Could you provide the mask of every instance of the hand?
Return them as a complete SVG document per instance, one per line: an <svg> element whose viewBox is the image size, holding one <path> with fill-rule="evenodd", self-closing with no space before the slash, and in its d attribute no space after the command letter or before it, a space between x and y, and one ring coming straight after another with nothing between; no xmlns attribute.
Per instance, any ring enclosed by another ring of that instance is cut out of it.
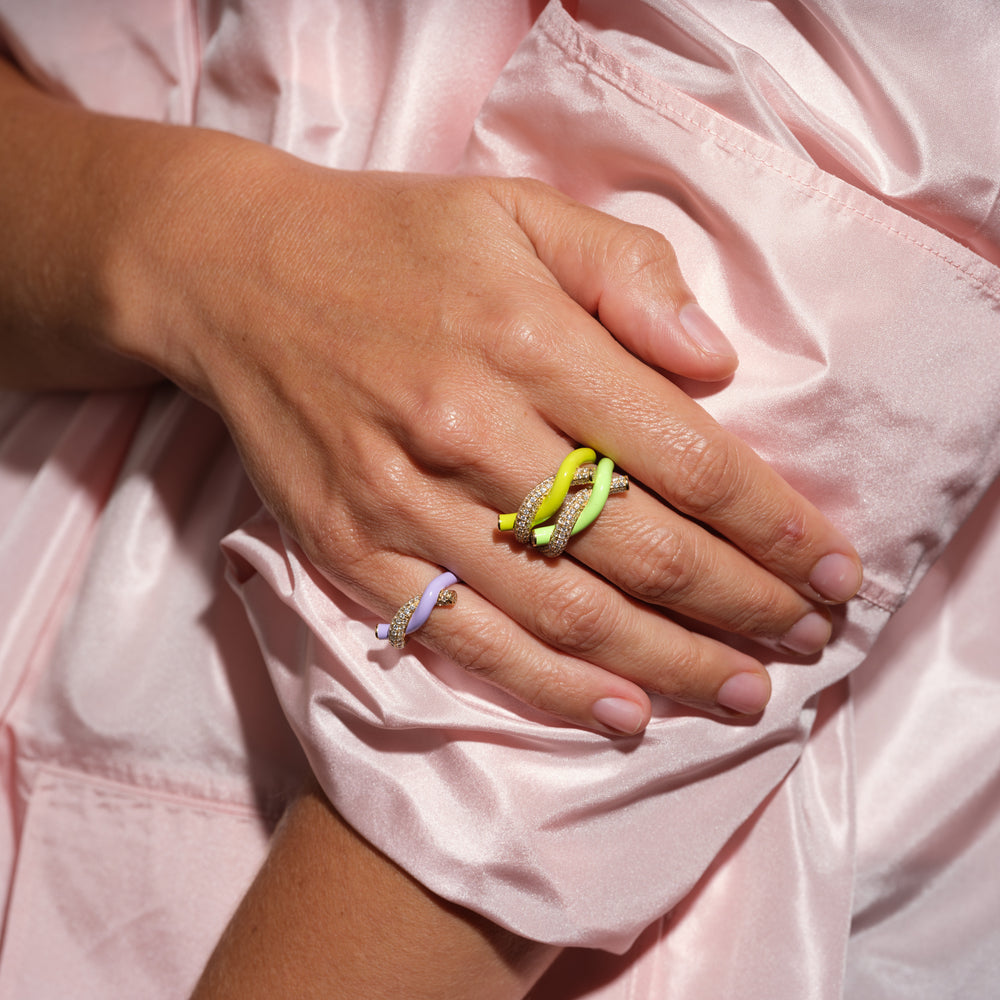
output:
<svg viewBox="0 0 1000 1000"><path fill-rule="evenodd" d="M172 338L144 357L220 410L263 497L324 575L384 618L445 567L465 582L457 608L431 616L419 639L539 707L576 722L634 732L648 720L647 689L702 707L757 711L767 698L767 675L756 660L676 624L661 609L738 633L814 652L829 638L829 623L815 598L846 599L861 581L848 543L743 444L725 432L655 368L703 379L728 375L736 360L721 334L696 345L680 320L693 301L663 237L592 212L535 182L334 173L271 152L247 151L245 160L228 160L208 194L180 217L197 238L167 249L150 273L173 273L176 284L155 296L177 303L162 325ZM553 471L573 443L585 443L610 456L644 486L609 504L598 523L571 543L572 558L546 561L495 535L495 512L516 509L525 491ZM671 507L704 522L733 542L731 546Z"/></svg>
<svg viewBox="0 0 1000 1000"><path fill-rule="evenodd" d="M327 577L384 618L445 567L464 580L458 607L433 615L418 639L525 700L570 721L612 731L635 732L649 720L648 690L711 710L756 712L768 697L767 674L756 660L674 622L662 610L804 652L822 647L830 631L817 600L846 600L861 581L856 557L847 541L743 444L722 429L657 369L697 378L723 378L736 364L725 340L704 323L662 237L591 211L534 182L335 173L231 136L107 119L60 107L58 137L68 160L81 143L86 192L75 191L73 220L105 219L78 239L64 224L48 269L77 276L86 260L112 306L92 338L98 349L142 360L215 406L226 420L264 500ZM512 509L579 442L611 456L643 486L610 503L598 522L570 544L568 557L549 562L495 535L495 513Z"/></svg>

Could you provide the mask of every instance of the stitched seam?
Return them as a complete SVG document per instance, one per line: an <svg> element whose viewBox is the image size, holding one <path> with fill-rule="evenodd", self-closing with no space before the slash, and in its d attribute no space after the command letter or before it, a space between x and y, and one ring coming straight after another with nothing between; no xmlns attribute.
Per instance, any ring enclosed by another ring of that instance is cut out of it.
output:
<svg viewBox="0 0 1000 1000"><path fill-rule="evenodd" d="M898 608L902 600L902 596L894 596L894 599L890 601L880 599L865 593L863 588L853 599L864 603L873 608L890 613L894 613Z"/></svg>
<svg viewBox="0 0 1000 1000"><path fill-rule="evenodd" d="M226 814L236 818L256 822L260 820L260 813L252 804L239 801L230 801L156 787L128 783L116 778L84 771L77 771L58 764L46 762L38 765L35 789L41 788L44 776L53 779L61 784L82 785L128 801L155 801L165 805L181 806L206 815Z"/></svg>
<svg viewBox="0 0 1000 1000"><path fill-rule="evenodd" d="M995 302L1000 303L1000 291L968 269L965 265L933 246L879 218L863 211L842 198L811 183L716 131L704 123L678 109L668 102L647 92L586 53L583 48L591 47L617 61L617 56L605 49L594 39L577 38L572 52L552 33L549 24L542 27L552 44L568 55L585 70L593 73L624 94L635 99L663 117L670 117L683 120L695 128L711 136L720 144L768 168L799 186L820 196L937 258L954 269L975 287ZM630 76L638 76L642 71L630 67ZM755 139L762 143L767 141L754 135ZM734 122L733 128L743 128ZM806 166L814 166L803 161Z"/></svg>

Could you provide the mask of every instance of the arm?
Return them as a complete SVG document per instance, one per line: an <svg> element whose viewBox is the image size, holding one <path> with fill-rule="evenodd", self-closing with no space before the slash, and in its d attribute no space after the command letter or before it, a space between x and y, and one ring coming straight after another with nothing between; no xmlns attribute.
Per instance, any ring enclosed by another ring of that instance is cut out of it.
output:
<svg viewBox="0 0 1000 1000"><path fill-rule="evenodd" d="M846 600L861 580L856 556L847 541L758 458L659 373L660 367L703 378L728 374L735 362L725 346L697 346L681 321L693 301L664 238L585 208L534 182L345 173L326 170L232 135L98 116L39 94L8 68L0 78L3 213L9 238L1 252L4 371L11 384L46 387L103 387L167 376L223 414L262 498L327 578L384 619L444 566L466 582L458 608L433 619L420 635L426 644L546 711L603 731L635 731L649 719L651 690L721 713L757 711L769 695L767 674L758 659L689 630L661 614L664 607L716 627L803 651L824 645L830 624L817 599ZM568 441L592 444L645 484L572 544L573 556L545 566L493 538L496 510L508 510L565 455ZM608 721L608 703L632 717ZM675 511L703 520L733 545Z"/></svg>
<svg viewBox="0 0 1000 1000"><path fill-rule="evenodd" d="M253 1000L283 996L389 1000L403 996L417 1000L456 1000L463 997L504 1000L523 997L558 954L558 948L521 939L478 916L435 897L358 836L337 815L318 789L312 788L290 807L276 834L268 859L234 916L195 990L192 1000Z"/></svg>
<svg viewBox="0 0 1000 1000"><path fill-rule="evenodd" d="M148 143L151 125L97 116L38 92L0 57L0 218L5 236L0 243L0 384L19 388L92 389L117 388L161 379L160 373L123 353L122 327L129 321L121 314L127 299L128 274L121 274L114 260L115 222L143 197L142 186L170 183L159 168L193 138L183 129L155 129L156 143Z"/></svg>

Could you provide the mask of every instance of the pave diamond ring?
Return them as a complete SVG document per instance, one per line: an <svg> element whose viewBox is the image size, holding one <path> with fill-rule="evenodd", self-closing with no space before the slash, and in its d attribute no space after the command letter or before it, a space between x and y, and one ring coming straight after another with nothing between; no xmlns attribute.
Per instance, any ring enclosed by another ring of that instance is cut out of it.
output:
<svg viewBox="0 0 1000 1000"><path fill-rule="evenodd" d="M460 581L454 573L446 572L433 579L421 594L413 597L400 607L389 623L378 624L375 633L378 639L388 639L393 648L402 649L408 636L421 627L426 621L434 608L454 605L457 600L456 591L447 588Z"/></svg>
<svg viewBox="0 0 1000 1000"><path fill-rule="evenodd" d="M615 471L611 458L602 458L593 466L597 454L590 448L578 448L565 458L555 476L541 482L528 493L517 512L498 516L499 531L512 531L518 541L538 547L545 555L554 556L561 554L570 538L591 524L601 512L610 494L625 492L629 487L628 477ZM552 516L556 516L555 524L545 524ZM573 492L569 492L575 487L583 487Z"/></svg>

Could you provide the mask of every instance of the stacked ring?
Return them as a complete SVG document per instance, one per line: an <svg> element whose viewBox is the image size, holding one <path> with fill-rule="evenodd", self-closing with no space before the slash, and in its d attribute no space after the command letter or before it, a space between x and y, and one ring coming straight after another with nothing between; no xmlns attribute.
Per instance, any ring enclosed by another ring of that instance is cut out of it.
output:
<svg viewBox="0 0 1000 1000"><path fill-rule="evenodd" d="M578 448L565 458L555 476L541 482L528 493L517 512L498 516L499 531L512 530L519 542L536 546L546 555L552 557L560 555L571 537L594 522L611 494L625 492L629 486L628 476L614 472L612 459L601 458L595 467L589 464L597 458L592 448ZM544 524L553 514L559 514L554 524ZM570 495L569 490L575 486L584 487Z"/></svg>
<svg viewBox="0 0 1000 1000"><path fill-rule="evenodd" d="M396 613L390 623L379 624L374 632L379 639L388 639L393 648L402 649L408 636L425 624L433 608L454 605L458 599L455 591L447 588L460 581L454 573L446 572L433 579L421 594L410 598Z"/></svg>
<svg viewBox="0 0 1000 1000"><path fill-rule="evenodd" d="M592 487L581 490L578 495L588 497L582 508L570 508L568 503L561 511L555 525L544 525L533 529L531 533L531 544L545 548L548 555L559 555L569 538L589 526L602 511L609 495L626 491L629 487L628 476L615 472L611 458L601 458L593 475ZM565 534L558 551L552 552L554 541ZM568 530L564 522L569 522L570 510L576 511Z"/></svg>
<svg viewBox="0 0 1000 1000"><path fill-rule="evenodd" d="M581 448L573 451L562 462L555 476L540 483L526 496L517 512L498 516L498 526L500 531L513 530L516 538L523 544L529 544L531 527L547 520L558 511L571 486L591 481L592 470L578 471L584 463L593 462L597 454L590 448Z"/></svg>

